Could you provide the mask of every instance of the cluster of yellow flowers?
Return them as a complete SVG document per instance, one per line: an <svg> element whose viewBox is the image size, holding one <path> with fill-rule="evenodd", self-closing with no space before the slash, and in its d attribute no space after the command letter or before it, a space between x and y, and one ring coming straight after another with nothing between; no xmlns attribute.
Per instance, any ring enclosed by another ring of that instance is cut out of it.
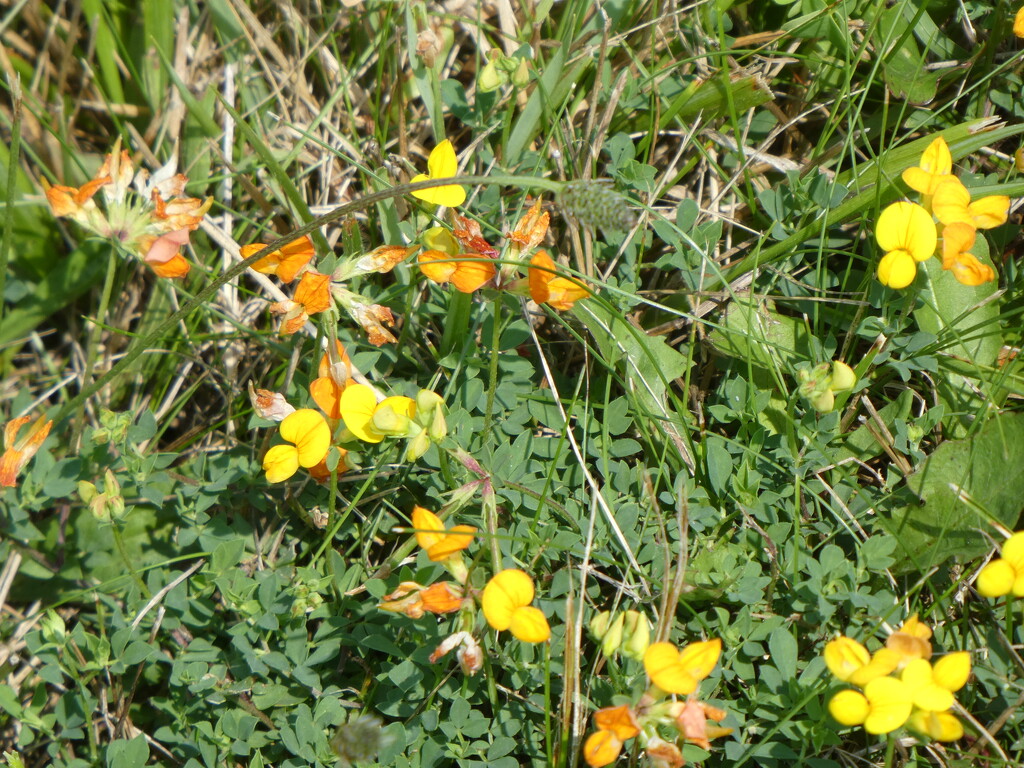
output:
<svg viewBox="0 0 1024 768"><path fill-rule="evenodd" d="M151 176L144 168L135 172L128 150L120 150L120 138L95 176L80 188L58 185L44 185L46 198L55 216L71 218L84 228L111 241L147 264L158 276L176 278L187 276L190 266L179 250L189 242L190 232L198 228L213 202L212 198L201 200L182 196L188 179L175 171L175 162L170 162ZM99 192L104 205L98 206L95 198Z"/></svg>
<svg viewBox="0 0 1024 768"><path fill-rule="evenodd" d="M459 630L451 634L431 655L431 661L436 661L455 648L460 667L467 674L473 675L482 667L483 655L475 636L478 601L486 623L497 631L509 630L518 640L529 643L544 643L550 638L550 628L543 612L532 604L535 594L534 583L528 574L518 568L505 569L495 574L479 592L469 585L469 571L460 554L470 546L476 531L474 527L459 524L448 530L439 516L424 507L415 506L411 518L417 543L431 561L440 563L452 577L453 581L443 581L427 586L412 581L402 582L395 591L385 596L379 608L417 619L426 613L441 614L460 612Z"/></svg>
<svg viewBox="0 0 1024 768"><path fill-rule="evenodd" d="M286 401L282 394L250 387L250 398L257 414L265 419L280 422L279 431L285 443L271 447L264 456L263 467L269 482L276 483L291 478L300 467L307 468L315 479L323 483L335 469L340 473L346 470L348 450L341 446L355 442L378 443L387 438L407 439L406 459L412 461L423 455L431 445L444 439L447 433L443 399L431 390L422 389L415 398L400 396L379 398L375 390L352 379L351 364L342 345L337 342L334 348L323 355L318 370L319 376L310 384L310 395L320 410L309 408L297 409ZM337 461L330 466L327 461L333 445L337 450Z"/></svg>
<svg viewBox="0 0 1024 768"><path fill-rule="evenodd" d="M905 725L927 738L940 741L951 741L961 738L964 732L962 724L952 711L956 703L954 693L965 685L971 673L970 655L966 652L949 653L932 664L931 628L918 620L916 614L886 640L886 644L872 655L861 643L842 635L826 645L824 656L828 668L838 680L852 684L861 690L848 689L836 693L829 702L828 708L834 719L845 726L862 726L870 734L887 734Z"/></svg>
<svg viewBox="0 0 1024 768"><path fill-rule="evenodd" d="M1009 203L1008 196L987 196L972 202L970 193L958 178L952 175L952 156L945 141L940 135L924 151L919 166L907 168L902 175L904 183L922 195L921 204L903 201L891 204L880 215L875 228L876 241L884 253L878 267L878 278L884 284L895 289L905 288L915 280L918 263L926 261L936 253L940 232L936 226L936 219L941 226L941 246L942 268L951 271L955 278L964 285L975 286L995 279L995 273L991 266L983 263L971 252L979 229L993 228L1007 222Z"/></svg>
<svg viewBox="0 0 1024 768"><path fill-rule="evenodd" d="M716 725L725 717L725 712L698 700L695 695L700 682L709 675L717 664L721 653L721 640L717 639L693 643L681 649L668 642L653 643L643 651L642 659L650 684L635 705L623 705L601 709L594 713L595 730L586 740L583 750L585 761L593 768L600 768L615 762L629 738L639 737L642 748L653 764L678 767L684 765L681 749L682 744L691 743L710 750L710 740L731 733L731 729ZM659 736L659 728L668 728L677 732L672 741ZM682 702L668 696L675 694L687 696Z"/></svg>

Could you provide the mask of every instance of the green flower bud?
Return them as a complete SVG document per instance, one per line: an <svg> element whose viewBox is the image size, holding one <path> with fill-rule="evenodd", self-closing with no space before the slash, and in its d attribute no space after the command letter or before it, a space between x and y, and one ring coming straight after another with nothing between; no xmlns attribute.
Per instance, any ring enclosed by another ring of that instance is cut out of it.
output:
<svg viewBox="0 0 1024 768"><path fill-rule="evenodd" d="M430 439L427 433L421 430L408 441L406 452L406 457L407 461L415 461L425 454L430 447L431 443Z"/></svg>
<svg viewBox="0 0 1024 768"><path fill-rule="evenodd" d="M630 610L625 612L624 633L624 639L621 649L625 656L641 662L650 643L650 626L646 616L637 611Z"/></svg>
<svg viewBox="0 0 1024 768"><path fill-rule="evenodd" d="M498 89L507 82L507 75L498 69L495 60L491 59L486 64L480 72L477 78L477 91L484 93L492 92Z"/></svg>
<svg viewBox="0 0 1024 768"><path fill-rule="evenodd" d="M82 501L87 505L91 503L98 493L98 490L95 485L87 481L79 481L77 485L78 493Z"/></svg>
<svg viewBox="0 0 1024 768"><path fill-rule="evenodd" d="M623 638L625 618L625 613L619 613L609 627L602 640L602 651L606 657L612 657L620 648Z"/></svg>
<svg viewBox="0 0 1024 768"><path fill-rule="evenodd" d="M593 617L589 623L589 629L596 640L602 640L607 632L612 615L610 611L604 611Z"/></svg>
<svg viewBox="0 0 1024 768"><path fill-rule="evenodd" d="M831 380L830 388L833 392L851 390L857 382L857 376L851 367L842 361L834 361L832 365Z"/></svg>
<svg viewBox="0 0 1024 768"><path fill-rule="evenodd" d="M519 63L511 77L512 84L518 88L525 88L530 82L528 61L524 58L520 58Z"/></svg>
<svg viewBox="0 0 1024 768"><path fill-rule="evenodd" d="M420 239L425 248L443 252L453 256L460 252L460 247L458 242L454 237L449 230L443 227L438 226L431 228L424 232Z"/></svg>

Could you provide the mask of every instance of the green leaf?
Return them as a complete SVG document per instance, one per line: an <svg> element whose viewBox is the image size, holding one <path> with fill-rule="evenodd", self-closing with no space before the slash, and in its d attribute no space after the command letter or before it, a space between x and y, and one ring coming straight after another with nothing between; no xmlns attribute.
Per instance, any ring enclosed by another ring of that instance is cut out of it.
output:
<svg viewBox="0 0 1024 768"><path fill-rule="evenodd" d="M769 637L768 642L769 652L773 663L783 679L796 678L797 668L798 646L790 630L783 626L775 629Z"/></svg>
<svg viewBox="0 0 1024 768"><path fill-rule="evenodd" d="M1018 523L1024 491L1024 475L1017 470L1024 462L1024 414L1001 414L994 417L975 435L967 439L944 442L933 452L919 469L907 478L907 484L922 500L922 504L903 507L882 523L898 543L896 569L925 571L955 556L963 560L979 556L990 549L989 540L981 533L995 523L1012 530Z"/></svg>
<svg viewBox="0 0 1024 768"><path fill-rule="evenodd" d="M881 13L873 35L877 48L885 50L882 68L886 83L894 95L915 104L927 104L935 98L940 72L930 72L925 69L926 61L907 25L901 7L895 6L885 10Z"/></svg>
<svg viewBox="0 0 1024 768"><path fill-rule="evenodd" d="M106 764L108 768L144 768L149 756L149 749L144 736L142 735L130 740L119 739L110 743L106 751Z"/></svg>

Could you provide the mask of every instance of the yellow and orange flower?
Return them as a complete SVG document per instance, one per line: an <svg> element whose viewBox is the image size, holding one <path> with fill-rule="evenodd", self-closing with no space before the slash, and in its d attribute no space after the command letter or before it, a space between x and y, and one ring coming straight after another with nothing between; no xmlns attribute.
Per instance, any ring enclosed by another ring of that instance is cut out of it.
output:
<svg viewBox="0 0 1024 768"><path fill-rule="evenodd" d="M486 257L476 253L466 253L456 257L440 250L424 250L417 257L420 269L425 276L436 283L443 284L450 282L462 293L472 293L493 280L497 272L493 263Z"/></svg>
<svg viewBox="0 0 1024 768"><path fill-rule="evenodd" d="M332 306L330 287L330 276L311 270L304 273L292 299L271 304L270 312L284 315L280 332L283 336L294 334L304 325L311 315L325 311Z"/></svg>
<svg viewBox="0 0 1024 768"><path fill-rule="evenodd" d="M321 359L318 369L318 376L310 385L310 394L320 409L331 419L336 420L341 418L340 403L341 396L347 386L352 383L351 372L351 362L342 344L336 341L334 360L329 352L325 353Z"/></svg>
<svg viewBox="0 0 1024 768"><path fill-rule="evenodd" d="M252 265L251 269L264 274L275 275L284 283L291 283L301 270L305 268L315 254L313 243L308 236L303 236L261 258ZM267 246L262 243L253 243L241 247L240 252L243 259L247 259Z"/></svg>
<svg viewBox="0 0 1024 768"><path fill-rule="evenodd" d="M412 524L416 531L417 544L425 551L431 561L440 562L449 559L469 546L477 529L467 525L458 525L449 530L445 528L444 524L439 517L429 510L417 505L412 512Z"/></svg>
<svg viewBox="0 0 1024 768"><path fill-rule="evenodd" d="M688 695L696 690L700 681L709 675L717 663L721 653L721 639L715 638L710 640L690 644L681 650L671 643L663 642L652 644L644 654L644 667L653 685L668 693Z"/></svg>
<svg viewBox="0 0 1024 768"><path fill-rule="evenodd" d="M26 424L31 421L31 417L27 415L12 420L7 423L4 430L4 452L0 457L0 487L14 487L17 483L17 476L39 449L51 430L54 423L43 416L38 417L19 439L19 433Z"/></svg>
<svg viewBox="0 0 1024 768"><path fill-rule="evenodd" d="M547 303L556 309L566 311L572 308L576 301L589 297L592 293L580 283L568 278L559 276L555 264L546 251L540 250L531 258L529 272L529 288L532 299L538 304Z"/></svg>
<svg viewBox="0 0 1024 768"><path fill-rule="evenodd" d="M283 419L280 424L280 435L288 443L274 446L269 449L263 460L263 468L266 472L268 482L275 483L288 479L301 467L309 468L315 466L324 460L330 450L331 440L331 431L322 414L312 409L299 409Z"/></svg>

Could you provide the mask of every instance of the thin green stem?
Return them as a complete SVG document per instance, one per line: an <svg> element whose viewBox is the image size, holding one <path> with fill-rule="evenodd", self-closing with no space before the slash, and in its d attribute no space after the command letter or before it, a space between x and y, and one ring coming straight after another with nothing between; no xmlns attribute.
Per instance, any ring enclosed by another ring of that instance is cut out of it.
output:
<svg viewBox="0 0 1024 768"><path fill-rule="evenodd" d="M342 205L268 244L264 248L226 270L164 321L153 332L136 340L121 360L97 381L83 387L82 391L63 406L53 418L59 423L114 378L130 367L144 352L148 350L174 326L215 296L220 287L272 252L278 250L291 242L347 215L366 208L379 202L408 194L415 191L456 184L471 185L502 185L526 188L536 187L558 192L565 184L551 179L513 175L489 175L485 176L469 176L432 179L401 185L370 194L346 204Z"/></svg>
<svg viewBox="0 0 1024 768"><path fill-rule="evenodd" d="M4 296L6 289L6 278L12 241L14 217L12 209L12 201L15 195L15 188L20 155L22 99L19 76L15 75L9 82L13 114L10 145L8 155L8 164L5 194L5 213L2 240L0 244L0 325L2 325L5 305Z"/></svg>
<svg viewBox="0 0 1024 768"><path fill-rule="evenodd" d="M488 388L483 435L485 440L491 429L495 396L497 383L501 327L500 322L502 301L499 295L493 303L492 334L489 367L489 375Z"/></svg>
<svg viewBox="0 0 1024 768"><path fill-rule="evenodd" d="M96 362L98 343L98 330L108 324L108 312L117 268L118 258L116 247L111 246L108 255L107 267L96 318L90 329L86 353L86 361L82 377L83 383L87 388L91 382Z"/></svg>
<svg viewBox="0 0 1024 768"><path fill-rule="evenodd" d="M112 524L112 528L115 544L122 559L130 574L140 589L141 593L148 600L153 596L143 580L136 570L129 555L125 546L119 523L115 520Z"/></svg>
<svg viewBox="0 0 1024 768"><path fill-rule="evenodd" d="M884 768L892 768L893 764L895 749L895 740L890 732L887 736L887 743L884 761Z"/></svg>

